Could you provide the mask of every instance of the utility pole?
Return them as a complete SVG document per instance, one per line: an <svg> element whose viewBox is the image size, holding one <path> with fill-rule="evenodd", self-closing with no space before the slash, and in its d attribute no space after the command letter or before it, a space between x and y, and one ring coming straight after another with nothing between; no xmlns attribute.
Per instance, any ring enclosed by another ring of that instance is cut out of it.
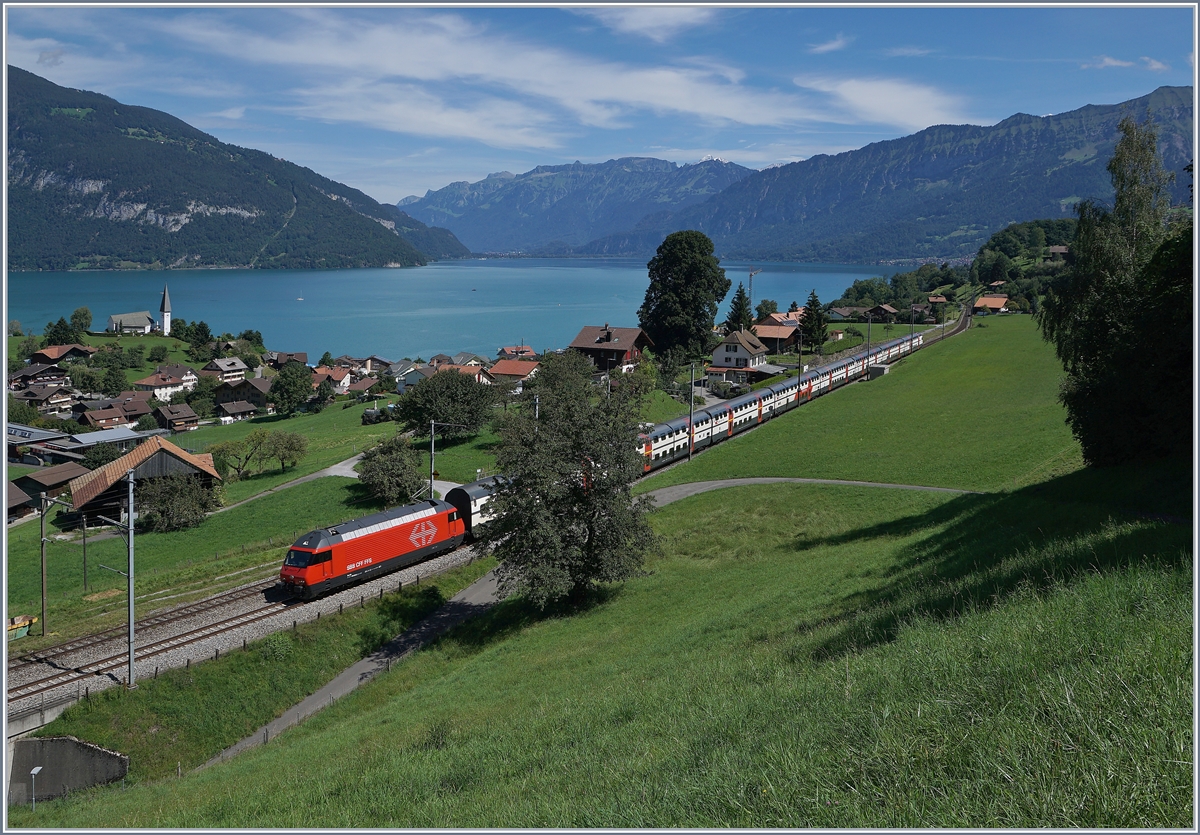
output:
<svg viewBox="0 0 1200 835"><path fill-rule="evenodd" d="M46 543L46 515L48 506L46 492L40 492L40 546L41 568L41 636L45 638L46 632L47 602Z"/></svg>
<svg viewBox="0 0 1200 835"><path fill-rule="evenodd" d="M690 384L688 396L689 404L689 438L688 461L692 460L694 444L694 380L695 361L690 364Z"/></svg>
<svg viewBox="0 0 1200 835"><path fill-rule="evenodd" d="M127 689L136 689L135 666L135 608L134 585L135 574L134 517L135 510L134 497L134 469L129 469L126 474L128 485L125 539L127 543L127 571L123 572L100 563L100 567L126 577L128 592L128 664ZM110 524L120 527L122 522L98 515L99 519Z"/></svg>
<svg viewBox="0 0 1200 835"><path fill-rule="evenodd" d="M434 480L435 474L434 461L435 449L434 444L435 422L431 420L430 433L430 470L429 493L429 499L434 499Z"/></svg>
<svg viewBox="0 0 1200 835"><path fill-rule="evenodd" d="M88 590L87 563L86 539L87 523L86 514L82 514L83 554L83 586L85 594Z"/></svg>

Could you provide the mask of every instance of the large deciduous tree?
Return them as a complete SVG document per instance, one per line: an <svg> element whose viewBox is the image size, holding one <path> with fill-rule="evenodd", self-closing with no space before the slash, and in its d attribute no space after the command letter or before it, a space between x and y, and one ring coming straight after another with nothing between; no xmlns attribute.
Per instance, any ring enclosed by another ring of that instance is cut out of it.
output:
<svg viewBox="0 0 1200 835"><path fill-rule="evenodd" d="M311 369L296 360L288 361L272 381L270 388L270 397L275 404L277 411L285 415L290 415L313 394Z"/></svg>
<svg viewBox="0 0 1200 835"><path fill-rule="evenodd" d="M1166 188L1172 177L1161 166L1154 127L1127 117L1119 123L1121 135L1108 166L1116 196L1111 210L1090 199L1076 207L1079 219L1071 249L1074 264L1051 284L1037 316L1044 337L1053 343L1067 374L1059 391L1073 433L1080 442L1085 460L1089 465L1109 465L1139 458L1180 454L1190 450L1192 410L1192 221L1183 216L1168 224L1169 200Z"/></svg>
<svg viewBox="0 0 1200 835"><path fill-rule="evenodd" d="M495 517L481 532L481 547L501 560L498 573L502 590L522 594L540 608L564 597L579 600L598 584L623 580L639 574L653 535L644 516L651 506L645 496L634 500L630 489L643 464L637 448L638 410L637 389L618 380L609 392L599 392L591 383L592 365L579 353L546 356L537 376L523 388L519 409L511 411L503 421L496 463L508 478L491 501Z"/></svg>
<svg viewBox="0 0 1200 835"><path fill-rule="evenodd" d="M408 503L424 483L421 472L419 455L406 436L397 434L365 452L359 467L360 480L375 496L389 506Z"/></svg>
<svg viewBox="0 0 1200 835"><path fill-rule="evenodd" d="M217 509L220 505L217 489L207 486L193 474L174 474L138 482L135 503L138 514L139 526L148 531L161 532L181 530L198 526L210 511Z"/></svg>
<svg viewBox="0 0 1200 835"><path fill-rule="evenodd" d="M93 317L89 308L85 306L74 310L70 318L70 324L73 331L76 341L82 341L91 327Z"/></svg>
<svg viewBox="0 0 1200 835"><path fill-rule="evenodd" d="M638 312L640 325L653 342L659 357L678 364L685 358L706 354L711 347L713 326L718 307L730 289L731 283L720 266L710 239L700 231L688 230L669 234L648 264L649 282L643 304Z"/></svg>
<svg viewBox="0 0 1200 835"><path fill-rule="evenodd" d="M395 408L396 419L404 424L406 428L419 433L428 431L431 421L450 425L437 427L437 433L449 438L475 435L492 416L495 397L490 386L478 382L470 376L454 370L445 370L425 379L407 391L400 399Z"/></svg>

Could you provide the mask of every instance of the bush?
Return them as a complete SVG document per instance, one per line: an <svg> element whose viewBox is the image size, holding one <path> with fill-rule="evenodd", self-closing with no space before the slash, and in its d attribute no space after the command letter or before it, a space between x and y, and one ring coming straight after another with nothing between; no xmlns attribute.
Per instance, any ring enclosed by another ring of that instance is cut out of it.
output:
<svg viewBox="0 0 1200 835"><path fill-rule="evenodd" d="M138 491L135 497L135 508L139 516L139 526L146 530L156 532L178 531L198 526L205 518L208 512L219 508L216 488L206 487L198 477L190 474L177 474L158 478L145 480L138 485Z"/></svg>

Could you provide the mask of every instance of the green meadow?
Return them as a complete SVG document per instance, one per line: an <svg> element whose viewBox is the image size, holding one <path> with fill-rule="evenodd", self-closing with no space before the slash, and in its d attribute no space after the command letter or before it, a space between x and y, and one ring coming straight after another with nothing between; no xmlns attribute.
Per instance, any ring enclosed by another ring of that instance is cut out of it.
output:
<svg viewBox="0 0 1200 835"><path fill-rule="evenodd" d="M581 610L542 613L511 600L277 739L207 771L89 792L9 813L14 827L241 827L667 827L1187 826L1192 810L1191 526L1147 519L1125 508L1146 501L1121 474L1081 471L1013 492L963 496L836 486L778 485L737 488L693 497L654 513L661 546L645 576L606 591ZM1167 466L1149 475L1163 490L1187 490L1188 474ZM162 734L161 762L179 760Z"/></svg>
<svg viewBox="0 0 1200 835"><path fill-rule="evenodd" d="M332 663L297 672L276 698L256 689L245 715L203 723L179 715L198 679L163 675L160 693L117 694L71 711L43 732L72 734L136 757L127 787L101 787L8 813L13 827L807 827L834 828L964 827L1189 827L1194 806L1192 469L1190 460L1085 470L1055 398L1060 368L1027 317L1000 317L907 359L879 380L847 387L638 485L640 490L695 480L747 476L803 476L942 486L981 491L959 495L838 485L776 484L722 489L685 499L651 514L658 541L642 577L599 590L585 606L539 611L518 599L504 602L300 725L227 763L192 774L186 771L335 671ZM368 608L349 617L322 619L303 640L340 660L362 652L406 621ZM274 680L293 645L269 639L216 663L243 664L204 678L205 700L237 705L246 668ZM323 478L219 514L204 524L260 505L263 516L236 522L258 532L301 511L306 489L355 490Z"/></svg>
<svg viewBox="0 0 1200 835"><path fill-rule="evenodd" d="M750 432L721 443L693 459L639 482L636 490L643 492L674 484L725 478L762 476L843 479L949 487L984 491L1018 487L1081 467L1078 445L1064 422L1065 412L1054 402L1062 372L1050 346L1043 342L1031 316L990 317L986 327L977 327L897 362L888 374L873 381L855 383L818 398Z"/></svg>

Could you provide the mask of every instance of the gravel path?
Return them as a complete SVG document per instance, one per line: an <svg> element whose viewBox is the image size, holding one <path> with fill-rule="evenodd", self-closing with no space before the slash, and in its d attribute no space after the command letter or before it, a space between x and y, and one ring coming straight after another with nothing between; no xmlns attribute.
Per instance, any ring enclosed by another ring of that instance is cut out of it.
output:
<svg viewBox="0 0 1200 835"><path fill-rule="evenodd" d="M952 493L959 494L979 492L951 488L846 480L776 477L752 477L687 483L670 486L651 491L646 494L653 497L656 507L661 507L684 498L701 493L724 488L756 484L791 483L842 485Z"/></svg>

